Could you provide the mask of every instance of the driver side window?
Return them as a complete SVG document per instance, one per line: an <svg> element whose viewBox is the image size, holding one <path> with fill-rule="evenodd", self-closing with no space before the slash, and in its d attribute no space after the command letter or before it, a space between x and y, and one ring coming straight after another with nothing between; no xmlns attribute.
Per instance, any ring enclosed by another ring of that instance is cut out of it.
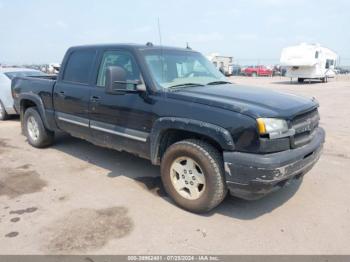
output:
<svg viewBox="0 0 350 262"><path fill-rule="evenodd" d="M140 72L136 64L133 59L132 55L128 52L124 51L107 51L105 52L104 52L100 66L96 84L100 87L104 87L106 82L106 72L108 67L113 66L118 66L123 68L127 73L127 80L140 80Z"/></svg>

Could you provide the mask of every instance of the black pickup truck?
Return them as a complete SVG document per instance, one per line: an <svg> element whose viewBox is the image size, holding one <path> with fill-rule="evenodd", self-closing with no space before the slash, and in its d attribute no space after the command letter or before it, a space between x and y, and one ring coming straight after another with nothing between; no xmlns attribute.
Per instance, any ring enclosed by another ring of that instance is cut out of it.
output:
<svg viewBox="0 0 350 262"><path fill-rule="evenodd" d="M192 50L168 47L157 47L149 43L145 45L124 44L81 46L70 48L65 55L59 75L55 77L18 77L13 80L12 89L16 110L20 113L23 132L32 146L40 148L53 144L55 131L64 131L74 136L85 139L95 144L131 153L150 160L155 165L160 165L162 182L167 192L178 205L193 212L206 212L219 204L227 193L246 199L257 199L287 184L290 180L302 178L319 159L326 133L319 125L318 104L315 100L253 87L232 84L200 53Z"/></svg>

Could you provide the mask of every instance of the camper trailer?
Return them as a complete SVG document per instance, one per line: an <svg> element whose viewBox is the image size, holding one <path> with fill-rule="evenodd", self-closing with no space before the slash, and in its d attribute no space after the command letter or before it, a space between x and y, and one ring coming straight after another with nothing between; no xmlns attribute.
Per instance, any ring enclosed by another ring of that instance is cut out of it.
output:
<svg viewBox="0 0 350 262"><path fill-rule="evenodd" d="M326 82L328 78L331 78L335 76L335 67L337 59L337 54L328 48L322 47L318 44L310 44L302 43L302 44L294 46L287 47L282 50L280 61L281 65L286 67L286 76L292 79L297 78L298 82L303 82L307 79L318 79L324 82Z"/></svg>
<svg viewBox="0 0 350 262"><path fill-rule="evenodd" d="M227 76L232 75L233 65L232 66L233 61L233 57L231 56L223 56L216 53L215 53L208 56L207 57L215 66L218 69L225 75Z"/></svg>

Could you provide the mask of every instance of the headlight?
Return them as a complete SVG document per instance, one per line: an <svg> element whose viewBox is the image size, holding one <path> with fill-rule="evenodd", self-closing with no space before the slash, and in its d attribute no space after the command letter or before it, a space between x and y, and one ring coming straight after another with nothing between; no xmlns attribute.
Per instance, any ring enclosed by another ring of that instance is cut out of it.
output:
<svg viewBox="0 0 350 262"><path fill-rule="evenodd" d="M271 136L277 136L282 134L288 131L289 130L288 125L286 121L282 119L270 118L258 118L257 121L259 133L262 135L267 134L269 134L271 138Z"/></svg>

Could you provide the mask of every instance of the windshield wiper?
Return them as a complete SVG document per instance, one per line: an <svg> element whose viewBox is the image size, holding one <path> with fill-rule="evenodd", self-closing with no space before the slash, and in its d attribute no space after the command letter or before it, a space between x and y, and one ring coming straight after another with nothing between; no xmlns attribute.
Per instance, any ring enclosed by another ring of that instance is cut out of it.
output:
<svg viewBox="0 0 350 262"><path fill-rule="evenodd" d="M203 84L195 83L184 83L182 84L178 84L168 87L169 89L181 87L185 87L200 86L204 86Z"/></svg>
<svg viewBox="0 0 350 262"><path fill-rule="evenodd" d="M221 80L217 81L215 81L207 83L207 85L211 85L226 84L232 84L232 82Z"/></svg>

